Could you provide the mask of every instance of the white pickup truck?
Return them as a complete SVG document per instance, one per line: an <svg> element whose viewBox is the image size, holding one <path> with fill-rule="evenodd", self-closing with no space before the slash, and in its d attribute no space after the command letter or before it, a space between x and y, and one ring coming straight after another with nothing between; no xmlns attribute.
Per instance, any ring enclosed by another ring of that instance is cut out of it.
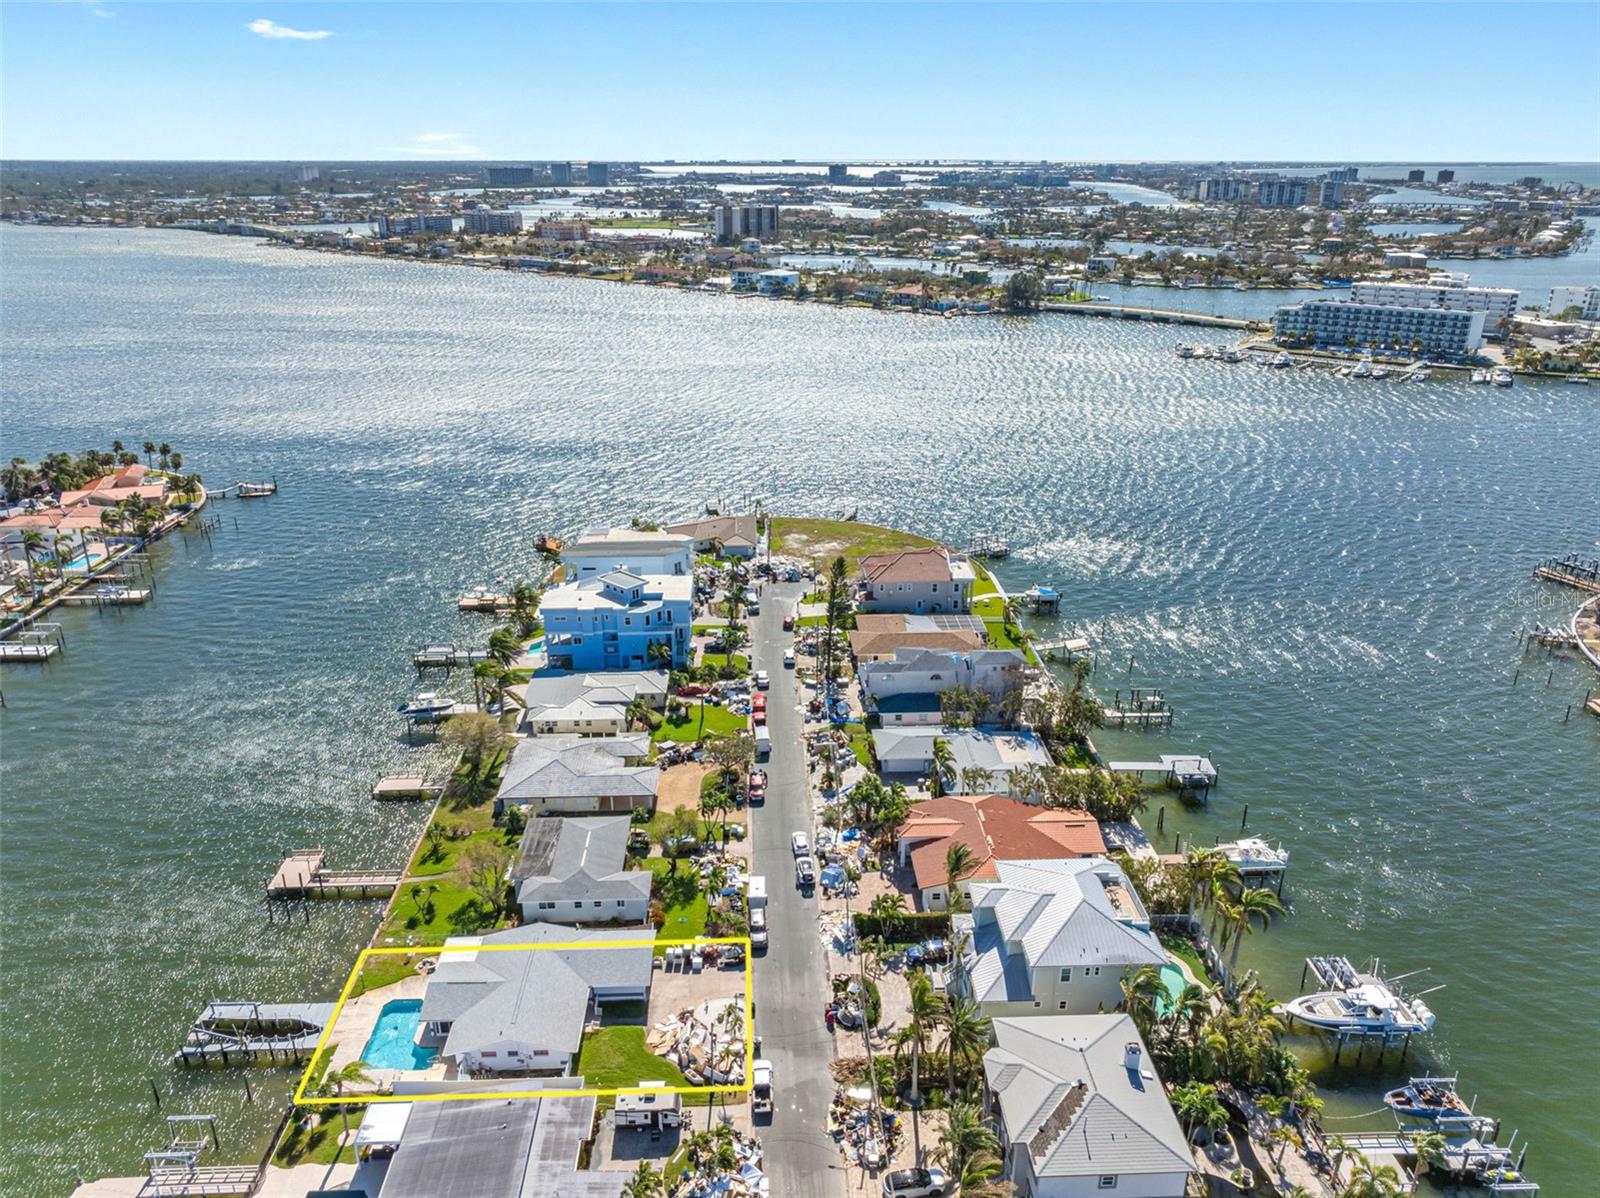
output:
<svg viewBox="0 0 1600 1198"><path fill-rule="evenodd" d="M765 1059L758 1058L753 1062L751 1075L752 1081L752 1109L754 1114L770 1114L774 1111L773 1070L771 1062Z"/></svg>

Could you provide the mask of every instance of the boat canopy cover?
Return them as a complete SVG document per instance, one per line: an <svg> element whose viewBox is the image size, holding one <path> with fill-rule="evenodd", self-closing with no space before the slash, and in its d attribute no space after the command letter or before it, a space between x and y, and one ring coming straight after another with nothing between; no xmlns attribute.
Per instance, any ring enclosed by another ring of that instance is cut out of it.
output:
<svg viewBox="0 0 1600 1198"><path fill-rule="evenodd" d="M1396 997L1382 986L1364 985L1350 989L1347 993L1353 1001L1381 1010L1388 1010L1396 1007Z"/></svg>

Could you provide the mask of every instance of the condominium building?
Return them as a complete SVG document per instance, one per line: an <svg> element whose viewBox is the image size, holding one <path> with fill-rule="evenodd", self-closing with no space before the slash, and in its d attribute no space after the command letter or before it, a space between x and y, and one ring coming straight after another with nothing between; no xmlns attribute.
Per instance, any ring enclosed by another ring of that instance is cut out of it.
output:
<svg viewBox="0 0 1600 1198"><path fill-rule="evenodd" d="M592 162L587 163L586 174L588 185L596 187L605 187L609 185L609 164L604 162Z"/></svg>
<svg viewBox="0 0 1600 1198"><path fill-rule="evenodd" d="M1358 180L1359 171L1357 167L1348 166L1343 168L1333 170L1328 173L1328 179L1340 182L1354 182Z"/></svg>
<svg viewBox="0 0 1600 1198"><path fill-rule="evenodd" d="M1408 170L1407 183L1421 183L1425 181L1425 171L1421 169Z"/></svg>
<svg viewBox="0 0 1600 1198"><path fill-rule="evenodd" d="M1216 177L1198 180L1193 186L1194 198L1201 202L1226 203L1237 202L1247 199L1251 191L1251 183L1248 179L1233 177Z"/></svg>
<svg viewBox="0 0 1600 1198"><path fill-rule="evenodd" d="M510 210L474 209L464 213L464 228L466 232L485 235L510 235L521 231L523 224L522 212Z"/></svg>
<svg viewBox="0 0 1600 1198"><path fill-rule="evenodd" d="M378 237L397 237L424 234L448 235L454 232L454 216L448 213L436 214L418 214L400 215L380 214L377 220Z"/></svg>
<svg viewBox="0 0 1600 1198"><path fill-rule="evenodd" d="M846 183L848 179L848 167L844 164L831 164L828 168L828 180L830 184L836 185Z"/></svg>
<svg viewBox="0 0 1600 1198"><path fill-rule="evenodd" d="M746 204L742 205L722 204L714 210L715 237L719 244L732 244L748 237L760 239L776 236L780 229L780 211L777 205Z"/></svg>
<svg viewBox="0 0 1600 1198"><path fill-rule="evenodd" d="M1297 208L1306 204L1309 192L1308 180L1303 179L1263 179L1257 186L1256 195L1258 206L1268 208Z"/></svg>
<svg viewBox="0 0 1600 1198"><path fill-rule="evenodd" d="M1456 173L1454 170L1446 169L1442 169L1437 172L1436 182L1441 185L1455 182Z"/></svg>
<svg viewBox="0 0 1600 1198"><path fill-rule="evenodd" d="M1519 305L1520 293L1514 289L1475 287L1451 283L1445 285L1378 282L1355 282L1351 289L1350 300L1354 303L1403 307L1444 308L1486 312L1486 327L1492 329L1515 314Z"/></svg>
<svg viewBox="0 0 1600 1198"><path fill-rule="evenodd" d="M1320 208L1329 209L1336 209L1342 206L1344 195L1344 181L1330 178L1320 182L1319 197Z"/></svg>
<svg viewBox="0 0 1600 1198"><path fill-rule="evenodd" d="M552 162L547 165L551 184L566 186L572 184L572 164L568 162Z"/></svg>
<svg viewBox="0 0 1600 1198"><path fill-rule="evenodd" d="M537 180L539 173L530 165L516 165L512 166L491 166L486 169L487 183L488 187L515 187L530 186Z"/></svg>
<svg viewBox="0 0 1600 1198"><path fill-rule="evenodd" d="M1279 340L1313 344L1320 347L1393 347L1414 349L1429 356L1450 357L1466 355L1482 345L1486 312L1436 307L1405 307L1349 301L1313 300L1278 308L1274 318L1274 334Z"/></svg>
<svg viewBox="0 0 1600 1198"><path fill-rule="evenodd" d="M1579 318L1587 321L1600 320L1600 287L1561 286L1552 288L1546 311L1554 317L1572 307L1580 308Z"/></svg>

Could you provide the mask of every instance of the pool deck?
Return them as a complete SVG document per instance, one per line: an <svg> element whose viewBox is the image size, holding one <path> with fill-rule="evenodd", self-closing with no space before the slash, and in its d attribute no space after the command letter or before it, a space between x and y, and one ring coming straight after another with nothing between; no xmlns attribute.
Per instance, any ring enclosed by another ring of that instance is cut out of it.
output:
<svg viewBox="0 0 1600 1198"><path fill-rule="evenodd" d="M428 979L422 974L414 974L390 985L369 991L347 1001L336 1019L330 1038L333 1048L329 1071L335 1072L359 1059L372 1035L384 1005L391 1001L423 998ZM371 1070L374 1081L392 1081L398 1070ZM442 1076L443 1066L436 1066Z"/></svg>

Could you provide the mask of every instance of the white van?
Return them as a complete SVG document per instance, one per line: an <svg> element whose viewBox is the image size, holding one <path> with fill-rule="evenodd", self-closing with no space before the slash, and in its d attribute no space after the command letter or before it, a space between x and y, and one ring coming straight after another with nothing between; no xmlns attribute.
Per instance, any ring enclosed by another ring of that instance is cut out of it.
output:
<svg viewBox="0 0 1600 1198"><path fill-rule="evenodd" d="M764 760L769 757L771 749L771 740L767 727L763 725L758 725L755 730L754 738L756 755L758 760Z"/></svg>

